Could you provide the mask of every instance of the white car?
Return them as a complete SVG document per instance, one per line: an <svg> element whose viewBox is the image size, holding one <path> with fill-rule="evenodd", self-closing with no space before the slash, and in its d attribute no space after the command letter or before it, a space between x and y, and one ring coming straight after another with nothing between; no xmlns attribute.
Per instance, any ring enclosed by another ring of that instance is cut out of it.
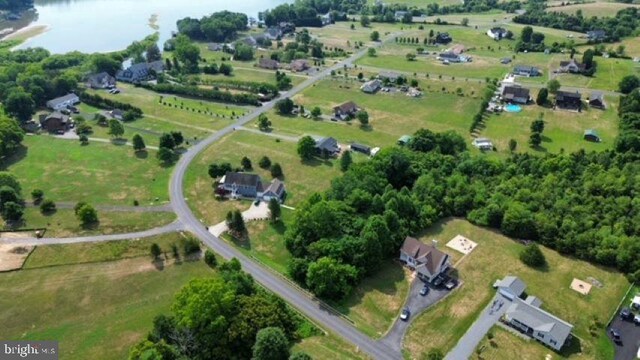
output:
<svg viewBox="0 0 640 360"><path fill-rule="evenodd" d="M636 314L633 320L634 324L639 325L640 325L640 314L637 315Z"/></svg>

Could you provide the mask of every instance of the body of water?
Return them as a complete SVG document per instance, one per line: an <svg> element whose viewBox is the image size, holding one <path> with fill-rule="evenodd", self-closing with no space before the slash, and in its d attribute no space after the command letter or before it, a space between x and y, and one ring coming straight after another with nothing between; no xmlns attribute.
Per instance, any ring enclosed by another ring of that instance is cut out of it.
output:
<svg viewBox="0 0 640 360"><path fill-rule="evenodd" d="M176 30L176 21L187 16L199 18L217 11L226 10L244 13L251 17L257 18L257 13L286 2L282 0L238 0L229 2L224 0L36 0L37 19L30 25L46 25L49 29L44 33L26 41L21 47L43 47L54 53L63 53L76 50L89 53L114 51L123 49L132 42L141 39L157 30L160 34L161 43L171 36L171 32Z"/></svg>

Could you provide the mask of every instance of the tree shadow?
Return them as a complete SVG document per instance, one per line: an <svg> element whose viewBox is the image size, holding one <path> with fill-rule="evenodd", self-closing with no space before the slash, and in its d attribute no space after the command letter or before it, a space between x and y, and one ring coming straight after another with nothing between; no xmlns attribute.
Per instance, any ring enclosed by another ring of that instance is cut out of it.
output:
<svg viewBox="0 0 640 360"><path fill-rule="evenodd" d="M81 224L80 227L84 230L97 230L100 226L100 222L99 220L97 221L92 223L86 224Z"/></svg>
<svg viewBox="0 0 640 360"><path fill-rule="evenodd" d="M578 338L574 336L572 336L570 340L559 352L563 357L568 358L572 355L578 354L582 352L581 340Z"/></svg>
<svg viewBox="0 0 640 360"><path fill-rule="evenodd" d="M333 163L330 160L330 158L324 159L320 157L315 156L315 157L305 160L301 160L304 165L315 167L322 166L326 166L333 167Z"/></svg>
<svg viewBox="0 0 640 360"><path fill-rule="evenodd" d="M4 171L5 170L11 166L23 160L23 159L27 157L28 153L28 147L27 147L23 145L19 145L16 149L11 155L4 159L0 165L0 169Z"/></svg>
<svg viewBox="0 0 640 360"><path fill-rule="evenodd" d="M124 146L127 144L127 140L122 138L114 138L110 140L111 144L118 146Z"/></svg>
<svg viewBox="0 0 640 360"><path fill-rule="evenodd" d="M157 270L161 271L164 270L165 266L165 261L161 257L157 257L159 258L153 260L152 263L156 269Z"/></svg>
<svg viewBox="0 0 640 360"><path fill-rule="evenodd" d="M145 148L145 150L137 151L135 153L136 158L141 159L147 159L149 156L148 152Z"/></svg>
<svg viewBox="0 0 640 360"><path fill-rule="evenodd" d="M58 209L52 209L54 210L46 211L41 211L41 214L46 217L49 217L55 215L57 213Z"/></svg>

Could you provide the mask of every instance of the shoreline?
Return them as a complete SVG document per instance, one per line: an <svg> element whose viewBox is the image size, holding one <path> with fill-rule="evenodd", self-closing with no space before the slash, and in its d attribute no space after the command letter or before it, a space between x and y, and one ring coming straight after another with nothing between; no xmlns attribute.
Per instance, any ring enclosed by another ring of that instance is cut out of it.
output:
<svg viewBox="0 0 640 360"><path fill-rule="evenodd" d="M49 25L41 24L39 25L29 25L25 27L21 28L14 32L2 38L2 40L18 40L22 43L26 42L30 39L34 37L38 36L50 30Z"/></svg>

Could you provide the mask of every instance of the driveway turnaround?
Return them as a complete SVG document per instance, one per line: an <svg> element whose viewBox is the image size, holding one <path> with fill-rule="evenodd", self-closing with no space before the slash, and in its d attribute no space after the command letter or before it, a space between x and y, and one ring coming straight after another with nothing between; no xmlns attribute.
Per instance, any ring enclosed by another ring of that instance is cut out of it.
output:
<svg viewBox="0 0 640 360"><path fill-rule="evenodd" d="M458 342L452 351L447 354L444 360L464 360L469 359L480 342L491 328L500 318L506 311L511 302L506 298L497 292L493 299L482 312L479 317L472 325L462 338Z"/></svg>
<svg viewBox="0 0 640 360"><path fill-rule="evenodd" d="M407 301L404 306L408 308L410 312L410 316L408 321L403 321L397 318L389 331L381 340L383 343L397 351L400 352L402 348L402 341L407 330L411 322L422 312L439 301L451 292L443 288L436 288L430 287L430 292L424 296L419 295L420 290L425 286L429 286L416 277L412 282Z"/></svg>
<svg viewBox="0 0 640 360"><path fill-rule="evenodd" d="M607 331L609 339L611 339L611 335L609 331L611 328L615 328L620 332L622 341L619 344L614 342L615 350L615 360L636 360L637 353L640 346L640 326L636 326L632 321L622 320L617 314L616 317Z"/></svg>

